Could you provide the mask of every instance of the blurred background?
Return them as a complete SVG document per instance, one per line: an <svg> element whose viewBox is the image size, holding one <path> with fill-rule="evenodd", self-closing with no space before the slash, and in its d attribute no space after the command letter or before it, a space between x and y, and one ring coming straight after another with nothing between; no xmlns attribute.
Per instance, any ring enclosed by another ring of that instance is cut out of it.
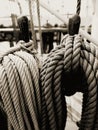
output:
<svg viewBox="0 0 98 130"><path fill-rule="evenodd" d="M62 36L66 34L67 33L67 29L66 22L64 22L64 19L67 20L71 17L76 13L77 4L77 0L54 0L56 1L50 0L40 0L39 11L40 9L40 21L42 33L42 37L44 48L44 52L48 53L54 46L60 43ZM5 47L10 47L17 43L19 39L17 38L19 30L17 23L17 19L22 16L26 16L28 18L29 22L29 28L31 29L30 23L31 21L29 0L0 0L0 45L1 45L0 49L1 51L5 49L7 48ZM91 29L93 13L94 12L93 7L92 0L82 0L81 5L80 18L81 16L81 28L85 29L87 32L91 33ZM32 4L31 6L32 10L31 14L33 19L34 29L36 33L36 37L37 43L40 48L40 44L38 44L39 41L40 43L40 38L38 30L38 15L36 2L33 0L32 0ZM48 45L49 43L54 45L50 46ZM47 41L47 45L43 42ZM58 14L60 18L57 17ZM61 20L62 18L63 20L63 21ZM48 36L47 34L48 32Z"/></svg>
<svg viewBox="0 0 98 130"><path fill-rule="evenodd" d="M17 17L21 15L25 15L29 17L29 7L28 0L0 0L0 24L1 28L3 26L11 27L12 25L12 18L14 14L14 17ZM75 14L76 10L77 2L77 0L54 0L56 1L50 0L40 0L40 3L43 2L49 6L52 9L57 12L64 18L68 18L74 14ZM84 25L88 22L88 24L91 24L91 18L93 13L92 0L82 0L81 5L81 10L80 15L82 19L81 24ZM48 22L53 26L56 24L60 25L63 24L60 20L55 17L55 15L53 15L46 9L44 9L41 5L40 9L40 13L41 17L40 16L42 26ZM36 26L38 25L37 18L37 14L35 1L34 3L33 1L32 8L34 20L34 25Z"/></svg>

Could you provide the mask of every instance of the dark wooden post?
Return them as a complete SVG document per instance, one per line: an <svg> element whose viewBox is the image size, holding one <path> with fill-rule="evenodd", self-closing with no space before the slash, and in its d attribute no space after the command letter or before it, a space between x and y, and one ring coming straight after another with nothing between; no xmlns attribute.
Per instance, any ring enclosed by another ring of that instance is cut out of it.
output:
<svg viewBox="0 0 98 130"><path fill-rule="evenodd" d="M17 22L20 29L19 35L18 39L19 37L19 40L22 40L26 42L29 42L29 38L30 40L29 35L29 22L27 17L25 16L21 16L23 17L18 18Z"/></svg>
<svg viewBox="0 0 98 130"><path fill-rule="evenodd" d="M70 35L74 35L79 33L79 29L81 20L79 15L75 14L77 15L75 15L71 18L69 19L68 28L68 32Z"/></svg>

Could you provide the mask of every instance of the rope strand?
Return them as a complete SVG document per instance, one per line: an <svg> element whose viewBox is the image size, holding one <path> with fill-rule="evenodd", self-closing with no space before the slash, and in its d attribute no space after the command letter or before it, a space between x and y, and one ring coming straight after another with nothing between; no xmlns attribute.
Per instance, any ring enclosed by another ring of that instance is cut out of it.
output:
<svg viewBox="0 0 98 130"><path fill-rule="evenodd" d="M76 14L80 15L78 14L80 14L81 4L81 0L77 0L77 7Z"/></svg>
<svg viewBox="0 0 98 130"><path fill-rule="evenodd" d="M98 116L96 116L97 112L97 84L98 80L97 76L98 76L97 72L98 58L98 52L95 48L95 47L87 43L83 43L81 38L79 35L69 36L68 35L64 37L64 38L61 46L59 46L55 49L51 51L44 63L42 67L40 77L41 75L41 84L44 91L45 92L43 96L45 97L44 106L47 110L46 112L48 113L49 112L50 114L49 108L53 107L56 108L56 105L57 105L57 109L59 109L59 103L62 101L60 100L59 99L58 103L54 105L54 104L56 101L55 96L56 92L56 90L54 94L53 91L59 84L60 86L58 87L62 88L64 94L67 95L73 95L75 92L80 91L84 89L83 87L85 87L85 89L83 97L83 106L81 118L81 123L80 130L87 129L91 130L95 128L97 129L97 122ZM49 121L50 124L53 129L57 128L56 127L60 130L63 128L59 128L58 125L60 126L61 125L60 121L59 123L56 122L58 121L56 117L59 117L59 115L55 110L56 116L54 113L54 120L52 120L52 116L48 114L49 115L46 114L50 120ZM87 86L83 86L85 85L84 83L82 87L81 81L81 79L83 75L85 75L87 84ZM62 70L61 77L63 78L62 80L57 78L57 76L55 79L51 77L53 77L60 73L57 72L60 71ZM80 70L84 72L79 72L78 80L80 80L80 81L77 81L77 77L74 77L70 76L72 75L76 76L78 70ZM61 61L62 61L63 65L62 69L58 66ZM56 126L51 124L52 121L55 121L57 124ZM57 71L53 71L55 70L55 64L57 69L57 67L58 67ZM71 79L71 82L68 82L68 79ZM65 120L61 121L65 124ZM57 62L57 58L58 60L58 65ZM50 106L50 104L52 104L51 107ZM44 108L44 112L45 114L45 110ZM53 100L52 98L53 95ZM56 98L58 97L57 95ZM48 125L47 123L46 126ZM57 84L56 82L57 80ZM52 96L51 94L52 92ZM95 123L96 121L96 125Z"/></svg>
<svg viewBox="0 0 98 130"><path fill-rule="evenodd" d="M83 92L83 101L82 106L81 121L80 130L84 130L88 129L90 130L94 130L98 129L98 114L97 110L98 106L98 99L97 101L98 95L98 89L97 85L98 81L98 51L93 45L86 42L82 42L80 35L73 35L75 36L66 35L62 41L62 44L58 46L49 53L46 59L43 63L40 72L40 77L39 74L39 70L36 58L32 53L25 52L25 50L20 51L16 52L10 52L13 54L6 53L2 58L0 65L0 95L2 99L4 105L4 109L8 117L8 121L9 121L13 129L18 130L33 130L31 129L40 130L44 130L48 129L53 130L64 130L66 123L67 114L66 101L65 97L70 96L77 92ZM39 81L40 78L40 83Z"/></svg>

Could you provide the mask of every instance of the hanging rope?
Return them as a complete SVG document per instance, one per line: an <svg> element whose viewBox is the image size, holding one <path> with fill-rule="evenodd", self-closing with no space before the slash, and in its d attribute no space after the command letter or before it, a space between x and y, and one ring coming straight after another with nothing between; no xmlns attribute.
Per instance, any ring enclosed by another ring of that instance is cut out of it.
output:
<svg viewBox="0 0 98 130"><path fill-rule="evenodd" d="M0 95L2 99L4 105L4 109L8 117L9 127L18 130L33 130L31 129L40 130L40 129L44 130L48 129L53 130L64 130L66 123L66 119L67 115L66 110L66 104L65 95L70 96L77 92L83 92L83 103L82 108L81 121L80 130L86 129L93 130L98 129L98 114L97 110L98 104L97 95L98 69L97 64L98 66L98 52L96 48L92 44L84 43L79 35L69 36L71 35L66 35L62 41L62 44L58 46L53 50L49 54L42 66L40 76L40 88L39 85L39 72L37 64L35 57L32 54L25 52L29 49L22 51L17 50L17 53L14 49L13 53L12 50L6 53L2 57L0 63Z"/></svg>
<svg viewBox="0 0 98 130"><path fill-rule="evenodd" d="M37 6L37 12L38 18L39 30L40 39L41 51L41 55L43 52L43 48L42 35L41 26L40 15L40 11L39 0L36 0Z"/></svg>
<svg viewBox="0 0 98 130"><path fill-rule="evenodd" d="M40 129L41 101L40 93L39 80L39 73L38 66L36 58L36 56L32 55L33 53L30 54L30 51L29 53L25 52L29 49L25 49L24 51L19 51L19 48L16 47L16 51L12 47L11 51L4 53L4 55L1 55L0 70L0 94L2 101L4 105L4 109L6 114L8 118L8 129L13 130L11 129L18 130L31 130L33 129L38 130Z"/></svg>
<svg viewBox="0 0 98 130"><path fill-rule="evenodd" d="M76 14L80 15L78 14L80 14L81 6L81 0L77 0L77 5Z"/></svg>
<svg viewBox="0 0 98 130"><path fill-rule="evenodd" d="M97 75L98 66L97 68L98 62L98 52L96 48L90 44L82 42L82 38L78 35L74 35L74 36L67 35L62 41L63 44L59 46L54 50L53 49L44 62L44 63L41 70L41 82L42 88L41 86L43 93L42 98L44 102L42 106L42 113L43 115L41 121L42 119L42 124L43 128L47 128L47 127L51 129L63 130L65 122L66 116L63 119L63 112L64 112L62 108L64 108L65 109L60 99L61 97L61 93L66 95L67 96L73 95L76 92L80 92L81 90L84 94L83 95L83 103L82 107L81 123L80 130L87 130L85 129L93 130L98 129L97 124L98 120L97 107L98 102L97 101L97 91L98 73ZM56 105L57 101L59 102L57 106ZM58 111L59 109L59 113L58 115Z"/></svg>
<svg viewBox="0 0 98 130"><path fill-rule="evenodd" d="M65 96L70 96L77 92L83 92L83 99L81 119L80 130L94 130L98 129L98 111L97 113L98 103L97 87L98 79L98 52L96 48L92 44L84 43L79 35L69 36L71 35L66 35L62 41L62 45L58 46L53 50L49 54L43 64L40 72L40 87L39 84L39 71L38 66L36 62L36 58L35 53L31 52L30 50L25 48L25 46L19 45L16 50L12 49L8 52L4 53L0 58L0 94L2 101L4 105L4 109L7 115L8 119L9 129L22 130L48 130L46 129L53 130L64 130L66 123L67 114L66 111L66 101ZM18 51L22 48L22 51Z"/></svg>
<svg viewBox="0 0 98 130"><path fill-rule="evenodd" d="M33 18L32 11L32 0L29 0L29 8L30 18L30 22L31 28L32 36L34 43L34 48L37 49L36 36L34 28Z"/></svg>

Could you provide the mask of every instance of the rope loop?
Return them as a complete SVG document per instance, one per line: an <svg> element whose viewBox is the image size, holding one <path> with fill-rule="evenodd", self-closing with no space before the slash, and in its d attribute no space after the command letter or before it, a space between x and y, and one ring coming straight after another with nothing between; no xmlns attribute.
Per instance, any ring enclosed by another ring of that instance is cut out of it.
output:
<svg viewBox="0 0 98 130"><path fill-rule="evenodd" d="M66 39L65 48L64 61L64 68L65 72L67 72L71 71L71 70L72 66L71 68L72 64L72 58L73 50L73 46L74 36L70 36L70 34Z"/></svg>
<svg viewBox="0 0 98 130"><path fill-rule="evenodd" d="M61 119L65 119L65 120L56 120L60 118L58 117L62 117L62 113L65 111L61 108L64 107L61 101L61 97L66 96L71 96L77 92L83 92L83 100L81 117L81 121L80 130L84 130L88 129L90 130L94 130L98 129L98 111L97 113L98 105L98 85L97 87L98 79L98 50L91 44L86 43L82 41L82 39L80 35L75 35L71 36L66 34L62 40L62 44L54 49L50 53L47 57L41 69L40 80L41 78L41 88L43 92L42 98L43 97L44 102L42 106L42 114L43 112L42 121L42 128L44 127L45 128L49 127L55 129L61 130L62 129L61 124L60 122L64 123L62 125L64 126L65 122L66 123L66 113L64 118L61 118ZM57 97L57 101L56 101L54 97ZM57 113L58 109L60 113ZM54 107L55 109L56 107L55 112L54 111ZM51 116L50 112L51 113L53 114ZM57 126L59 125L60 127Z"/></svg>
<svg viewBox="0 0 98 130"><path fill-rule="evenodd" d="M64 61L64 68L65 72L69 72L73 70L78 69L80 59L80 55L81 49L82 40L80 36L81 35L76 35L72 36L70 35L66 35L63 40L62 39L64 46L65 44L65 48Z"/></svg>
<svg viewBox="0 0 98 130"><path fill-rule="evenodd" d="M80 60L81 51L82 39L80 36L81 35L75 35L74 40L73 52L72 63L72 67L74 71L79 68Z"/></svg>

